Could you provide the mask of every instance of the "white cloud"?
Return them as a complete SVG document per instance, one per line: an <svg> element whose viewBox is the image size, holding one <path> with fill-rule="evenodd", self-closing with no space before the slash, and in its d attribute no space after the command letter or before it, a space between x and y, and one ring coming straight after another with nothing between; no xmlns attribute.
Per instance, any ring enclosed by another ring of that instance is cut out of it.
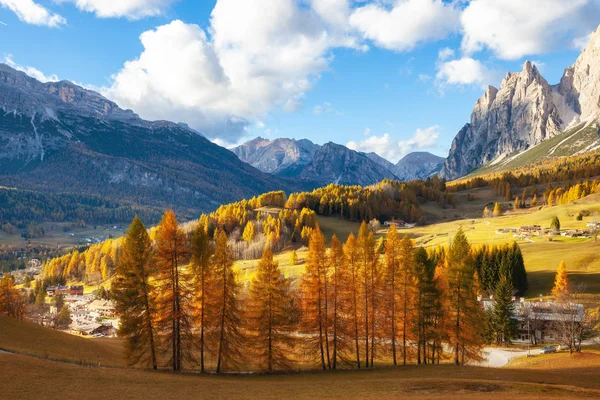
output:
<svg viewBox="0 0 600 400"><path fill-rule="evenodd" d="M363 135L365 136L369 136L372 130L370 129L372 128L365 128L364 132L363 130Z"/></svg>
<svg viewBox="0 0 600 400"><path fill-rule="evenodd" d="M242 2L235 0L218 0L211 14L210 27L205 31L197 25L185 23L177 20L143 33L140 37L144 49L138 58L127 62L114 77L111 85L102 92L123 107L132 108L144 118L184 121L208 136L233 141L243 133L243 127L263 117L275 107L279 107L285 112L294 112L301 108L305 94L328 68L332 58L330 51L333 47L342 46L360 49L358 42L329 29L330 22L324 21L318 12L293 0L246 0Z"/></svg>
<svg viewBox="0 0 600 400"><path fill-rule="evenodd" d="M57 0L62 3L73 3L79 10L93 13L97 16L102 18L119 17L125 17L131 19L138 19L162 14L167 8L177 0Z"/></svg>
<svg viewBox="0 0 600 400"><path fill-rule="evenodd" d="M334 108L334 106L329 102L325 102L321 105L316 105L313 109L313 114L317 115L324 114L332 114L340 116L344 113Z"/></svg>
<svg viewBox="0 0 600 400"><path fill-rule="evenodd" d="M7 8L16 14L20 21L30 24L51 27L57 27L66 24L66 19L60 15L52 12L32 0L0 0L0 4L3 8Z"/></svg>
<svg viewBox="0 0 600 400"><path fill-rule="evenodd" d="M392 138L387 132L380 136L373 135L359 143L352 141L348 142L346 146L351 149L367 153L374 152L390 161L394 163L398 162L402 157L411 152L431 148L437 144L440 133L440 126L433 126L423 129L417 129L410 139L397 141Z"/></svg>
<svg viewBox="0 0 600 400"><path fill-rule="evenodd" d="M426 74L419 74L418 76L418 80L423 83L429 82L432 78L430 75Z"/></svg>
<svg viewBox="0 0 600 400"><path fill-rule="evenodd" d="M8 26L5 22L1 21L0 20L0 25L7 26Z"/></svg>
<svg viewBox="0 0 600 400"><path fill-rule="evenodd" d="M458 30L459 24L459 10L452 4L445 3L441 0L396 0L391 7L383 3L369 4L354 9L350 17L350 25L362 33L363 37L373 41L377 46L396 51L407 51L412 49L418 44L422 42L439 40Z"/></svg>
<svg viewBox="0 0 600 400"><path fill-rule="evenodd" d="M592 35L592 33L579 37L574 38L572 42L572 47L577 50L581 51L586 47L590 40Z"/></svg>
<svg viewBox="0 0 600 400"><path fill-rule="evenodd" d="M447 47L443 48L438 51L438 60L444 61L454 56L455 53L454 50Z"/></svg>
<svg viewBox="0 0 600 400"><path fill-rule="evenodd" d="M43 73L37 69L33 67L29 66L21 66L14 62L11 55L7 55L4 59L4 63L5 63L12 68L17 69L15 70L21 71L34 78L42 82L54 82L59 81L58 76L54 74L48 76Z"/></svg>
<svg viewBox="0 0 600 400"><path fill-rule="evenodd" d="M600 0L593 0L472 0L461 15L463 33L462 48L466 55L488 48L502 59L518 59L526 55L539 54L572 46L577 38L581 38L597 28L600 17Z"/></svg>
<svg viewBox="0 0 600 400"><path fill-rule="evenodd" d="M448 61L444 61L437 64L436 85L442 94L445 88L452 85L454 86L475 85L485 87L493 82L495 78L495 73L489 69L478 60L468 57Z"/></svg>

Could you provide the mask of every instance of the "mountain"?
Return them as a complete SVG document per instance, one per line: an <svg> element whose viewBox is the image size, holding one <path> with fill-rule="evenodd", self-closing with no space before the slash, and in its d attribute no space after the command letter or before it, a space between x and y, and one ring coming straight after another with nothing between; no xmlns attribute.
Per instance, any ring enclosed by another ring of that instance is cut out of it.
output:
<svg viewBox="0 0 600 400"><path fill-rule="evenodd" d="M393 171L395 165L386 159L373 152L368 152L370 153L360 153L365 155L366 157L380 165L390 171Z"/></svg>
<svg viewBox="0 0 600 400"><path fill-rule="evenodd" d="M391 171L393 164L374 153L368 153L357 152L341 145L330 143L321 146L306 139L299 140L283 138L271 140L258 137L252 140L232 149L239 158L262 171L284 178L293 178L313 187L335 183L351 185L369 185L387 178L397 179Z"/></svg>
<svg viewBox="0 0 600 400"><path fill-rule="evenodd" d="M298 190L299 186L292 182L268 175L241 161L229 151L211 142L185 125L164 121L146 122L131 111L122 109L96 92L82 88L67 81L44 83L0 63L0 185L48 193L75 193L79 195L100 196L115 202L124 201L160 208L173 207L177 210L185 210L190 215L214 209L219 205L275 189Z"/></svg>
<svg viewBox="0 0 600 400"><path fill-rule="evenodd" d="M399 179L403 180L420 179L424 179L438 173L443 165L445 159L427 152L414 152L408 154L401 159L391 170Z"/></svg>
<svg viewBox="0 0 600 400"><path fill-rule="evenodd" d="M483 166L499 168L506 165L525 151L535 153L532 149L543 142L574 129L580 133L585 131L584 141L578 139L578 145L573 147L574 152L588 151L600 147L596 121L600 114L600 28L591 35L590 41L574 64L565 70L559 84L551 85L544 79L535 65L526 61L521 72L507 74L499 88L489 86L482 97L477 101L471 115L471 120L459 131L452 144L449 154L440 173L444 178L453 179L466 175ZM549 157L553 154L539 154L540 157ZM596 129L595 134L589 134L590 130Z"/></svg>
<svg viewBox="0 0 600 400"><path fill-rule="evenodd" d="M330 183L334 183L346 185L370 185L379 182L384 179L397 179L394 174L362 153L351 150L344 146L329 142L320 147L309 164L304 167L298 175L300 179L316 182L320 185L325 185Z"/></svg>
<svg viewBox="0 0 600 400"><path fill-rule="evenodd" d="M300 140L281 138L270 140L259 137L232 149L233 152L243 161L264 172L280 176L294 176L305 166L309 163L320 146L305 139Z"/></svg>

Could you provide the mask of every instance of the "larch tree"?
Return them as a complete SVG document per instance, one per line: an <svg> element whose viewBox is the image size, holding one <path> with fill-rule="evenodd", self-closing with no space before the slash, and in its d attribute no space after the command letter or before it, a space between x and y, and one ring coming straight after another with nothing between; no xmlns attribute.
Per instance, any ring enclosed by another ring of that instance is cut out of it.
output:
<svg viewBox="0 0 600 400"><path fill-rule="evenodd" d="M251 282L247 304L248 329L251 336L252 347L261 367L268 372L278 369L289 369L291 364L289 355L292 351L294 343L293 304L289 280L282 275L277 262L273 261L273 255L270 249L266 247L257 268L255 277Z"/></svg>
<svg viewBox="0 0 600 400"><path fill-rule="evenodd" d="M254 240L255 234L255 226L253 222L249 221L246 225L244 229L242 237L245 242L250 243Z"/></svg>
<svg viewBox="0 0 600 400"><path fill-rule="evenodd" d="M347 342L343 339L347 337L342 333L346 327L343 318L345 314L343 311L344 307L342 295L344 283L344 266L345 258L343 246L337 237L333 235L331 241L328 257L329 270L331 275L331 280L329 300L331 304L329 308L330 312L330 322L332 333L331 339L332 345L332 369L337 369L341 351L340 350L347 348Z"/></svg>
<svg viewBox="0 0 600 400"><path fill-rule="evenodd" d="M183 268L189 254L188 241L185 234L179 226L173 211L169 210L164 214L156 234L156 248L155 261L158 271L156 278L160 292L158 299L158 321L161 333L161 338L164 339L165 351L170 351L169 363L173 371L181 371L183 361L194 362L193 350L192 317L193 298L192 291L192 275L189 270Z"/></svg>
<svg viewBox="0 0 600 400"><path fill-rule="evenodd" d="M362 322L361 314L362 310L361 293L362 287L360 283L361 279L360 270L360 256L356 238L352 232L348 237L344 246L345 266L342 272L342 282L341 286L343 299L342 303L346 308L346 315L348 315L348 334L353 345L353 350L357 368L361 369L361 362L360 341L362 329Z"/></svg>
<svg viewBox="0 0 600 400"><path fill-rule="evenodd" d="M493 216L496 217L498 217L502 215L502 210L501 206L499 202L496 202L494 206L493 212Z"/></svg>
<svg viewBox="0 0 600 400"><path fill-rule="evenodd" d="M361 276L361 283L363 287L362 295L364 326L365 358L365 367L373 367L374 357L376 332L375 331L377 310L379 290L378 291L379 269L379 261L375 249L376 241L373 233L368 227L367 223L363 221L360 227L357 243Z"/></svg>
<svg viewBox="0 0 600 400"><path fill-rule="evenodd" d="M21 320L25 317L25 304L19 292L15 287L15 282L13 277L6 272L0 280L0 315L4 315Z"/></svg>
<svg viewBox="0 0 600 400"><path fill-rule="evenodd" d="M397 365L397 342L398 338L397 329L398 320L397 317L397 308L401 295L399 289L399 276L401 265L401 253L400 255L401 239L397 232L395 224L391 224L386 236L385 251L385 258L386 270L385 278L386 308L389 313L389 328L393 365Z"/></svg>
<svg viewBox="0 0 600 400"><path fill-rule="evenodd" d="M206 227L203 223L199 223L193 232L191 239L191 267L194 275L195 297L195 308L194 306L196 326L199 330L200 368L201 372L205 372L205 353L207 349L207 338L210 332L214 331L217 325L215 317L216 312L215 299L214 295L216 288L217 277L212 262L212 258L214 251Z"/></svg>
<svg viewBox="0 0 600 400"><path fill-rule="evenodd" d="M157 359L158 337L155 324L156 312L156 291L150 280L155 272L153 266L153 245L141 220L136 216L133 220L123 241L116 268L116 273L111 286L117 312L120 314L119 335L126 338L126 350L128 365L134 365L140 363L151 366L155 371L158 366Z"/></svg>
<svg viewBox="0 0 600 400"><path fill-rule="evenodd" d="M228 245L228 239L226 233L222 230L216 230L215 235L215 247L213 259L213 266L216 278L218 277L216 285L217 289L214 294L217 313L216 317L218 325L215 332L217 345L217 361L216 372L220 373L225 369L236 368L242 360L241 348L243 341L243 336L240 330L241 320L241 311L239 301L240 286L233 268L234 259L232 251Z"/></svg>
<svg viewBox="0 0 600 400"><path fill-rule="evenodd" d="M563 261L561 261L557 270L555 277L554 285L552 290L552 294L556 299L560 299L568 297L570 290L568 277L566 269L566 263Z"/></svg>
<svg viewBox="0 0 600 400"><path fill-rule="evenodd" d="M408 347L407 344L409 339L408 335L413 317L412 313L412 309L414 290L414 246L412 241L406 234L400 243L399 250L399 265L398 276L401 301L399 305L400 319L402 326L402 339L403 365L406 365Z"/></svg>
<svg viewBox="0 0 600 400"><path fill-rule="evenodd" d="M463 366L467 361L480 358L480 353L483 342L480 332L483 319L483 313L480 307L473 289L474 283L474 269L470 246L464 233L460 227L449 249L447 258L448 264L447 278L448 284L448 296L450 307L449 312L452 320L453 328L450 333L450 343L453 349L454 364Z"/></svg>
<svg viewBox="0 0 600 400"><path fill-rule="evenodd" d="M328 329L328 292L327 287L328 273L328 267L324 237L317 225L310 235L309 239L308 254L305 274L303 276L300 284L302 311L302 330L311 338L307 341L309 354L320 362L321 368L325 370L332 367L329 350Z"/></svg>

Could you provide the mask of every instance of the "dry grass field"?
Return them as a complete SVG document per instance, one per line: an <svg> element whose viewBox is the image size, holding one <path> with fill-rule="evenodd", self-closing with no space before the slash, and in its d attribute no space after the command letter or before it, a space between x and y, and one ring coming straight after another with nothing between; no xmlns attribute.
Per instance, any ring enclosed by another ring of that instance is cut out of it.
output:
<svg viewBox="0 0 600 400"><path fill-rule="evenodd" d="M279 375L212 376L208 375L182 374L174 375L169 373L107 368L88 368L49 361L13 354L0 354L1 395L7 399L64 399L66 394L91 400L104 399L108 396L120 399L268 399L429 399L557 399L600 398L600 383L597 377L597 367L574 368L566 370L487 369L472 367L457 367L449 365L420 367L412 366L370 371L343 371L331 373L306 373Z"/></svg>
<svg viewBox="0 0 600 400"><path fill-rule="evenodd" d="M107 338L97 339L89 339L68 334L30 323L20 321L0 315L0 349L17 353L56 360L62 360L79 363L97 365L98 361L102 365L121 367L125 365L122 339L111 339Z"/></svg>

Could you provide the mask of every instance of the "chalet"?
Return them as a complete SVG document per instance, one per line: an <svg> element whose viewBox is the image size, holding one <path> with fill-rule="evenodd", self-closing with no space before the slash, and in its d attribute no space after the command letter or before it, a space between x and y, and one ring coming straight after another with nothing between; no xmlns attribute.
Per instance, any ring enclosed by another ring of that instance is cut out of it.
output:
<svg viewBox="0 0 600 400"><path fill-rule="evenodd" d="M56 294L57 288L57 286L50 286L46 288L46 293L48 297L52 297Z"/></svg>
<svg viewBox="0 0 600 400"><path fill-rule="evenodd" d="M115 313L115 308L113 302L104 300L95 300L90 303L87 307L88 312L92 313L96 313L100 317L114 317Z"/></svg>
<svg viewBox="0 0 600 400"><path fill-rule="evenodd" d="M578 324L584 321L585 317L585 312L582 304L566 304L554 303L550 301L527 301L523 298L517 299L513 298L515 309L515 320L517 324L517 333L515 341L523 343L529 342L533 344L548 342L555 342L558 338L557 331L558 325L567 321ZM492 310L494 306L494 302L492 298L481 300L484 311Z"/></svg>

